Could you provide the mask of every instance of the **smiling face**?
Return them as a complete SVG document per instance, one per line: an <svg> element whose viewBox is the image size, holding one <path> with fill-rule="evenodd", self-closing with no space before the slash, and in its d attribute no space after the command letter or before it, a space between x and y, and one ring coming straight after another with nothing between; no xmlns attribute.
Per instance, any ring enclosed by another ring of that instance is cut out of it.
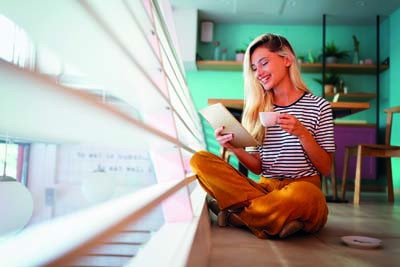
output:
<svg viewBox="0 0 400 267"><path fill-rule="evenodd" d="M250 58L251 64L251 68L255 77L261 84L265 90L270 90L273 88L278 88L282 83L285 79L289 79L288 68L290 65L288 58L284 56L282 56L275 52L272 52L267 48L263 46L258 46L253 52Z"/></svg>

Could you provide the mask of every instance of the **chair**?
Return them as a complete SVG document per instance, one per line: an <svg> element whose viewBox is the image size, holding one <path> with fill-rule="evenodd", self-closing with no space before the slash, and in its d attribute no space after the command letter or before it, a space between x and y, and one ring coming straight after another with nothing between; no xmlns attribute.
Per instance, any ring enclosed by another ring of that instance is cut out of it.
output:
<svg viewBox="0 0 400 267"><path fill-rule="evenodd" d="M221 157L224 161L229 162L230 157L234 154L233 153L227 149L225 147L221 146L220 151Z"/></svg>
<svg viewBox="0 0 400 267"><path fill-rule="evenodd" d="M359 205L360 199L361 173L362 167L362 157L365 156L375 157L386 158L387 185L388 187L388 201L392 203L394 202L394 197L392 175L391 157L400 157L400 146L396 146L390 145L391 134L392 126L392 121L394 113L400 112L400 106L397 107L389 108L384 110L387 114L385 136L385 144L359 144L355 146L350 146L345 149L343 173L342 180L341 195L342 199L345 199L346 187L348 164L350 156L357 156L356 163L355 179L354 192L354 197L353 202L355 205Z"/></svg>

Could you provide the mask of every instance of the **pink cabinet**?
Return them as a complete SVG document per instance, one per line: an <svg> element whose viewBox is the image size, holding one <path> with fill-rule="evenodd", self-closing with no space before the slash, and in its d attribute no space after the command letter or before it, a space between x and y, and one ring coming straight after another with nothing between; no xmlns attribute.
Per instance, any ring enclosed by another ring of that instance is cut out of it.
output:
<svg viewBox="0 0 400 267"><path fill-rule="evenodd" d="M336 161L336 174L337 178L341 179L343 171L344 159L345 147L351 145L376 143L376 128L375 124L348 124L335 124L335 131L336 153L335 157ZM362 163L362 179L376 179L376 158L372 157L364 157ZM356 158L354 155L350 160L348 171L348 179L354 179L355 173L355 168Z"/></svg>

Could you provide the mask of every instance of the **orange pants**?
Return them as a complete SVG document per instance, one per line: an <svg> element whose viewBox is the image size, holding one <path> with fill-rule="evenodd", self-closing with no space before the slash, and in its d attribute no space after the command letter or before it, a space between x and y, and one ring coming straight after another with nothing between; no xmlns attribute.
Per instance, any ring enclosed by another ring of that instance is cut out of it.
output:
<svg viewBox="0 0 400 267"><path fill-rule="evenodd" d="M197 175L199 182L206 192L216 199L221 209L244 206L244 207L238 214L241 219L258 238L267 238L279 234L283 226L290 221L297 220L304 223L303 231L311 233L316 232L323 228L327 221L328 211L325 198L320 188L320 180L319 176L306 177L294 180L290 179L274 179L261 177L258 183L246 177L221 158L209 152L201 151L194 154L191 159L190 164L192 169Z"/></svg>

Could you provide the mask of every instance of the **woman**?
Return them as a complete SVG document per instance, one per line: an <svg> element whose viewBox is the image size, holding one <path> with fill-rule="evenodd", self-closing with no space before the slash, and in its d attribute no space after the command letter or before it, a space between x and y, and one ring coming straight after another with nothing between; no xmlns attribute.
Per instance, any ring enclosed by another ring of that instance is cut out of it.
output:
<svg viewBox="0 0 400 267"><path fill-rule="evenodd" d="M220 145L232 151L243 165L255 174L261 174L259 183L250 180L220 158L208 152L202 151L196 153L191 160L191 167L197 175L199 182L211 197L215 198L221 211L219 217L227 214L227 221L233 225L246 225L258 238L266 238L276 236L283 238L301 230L308 233L318 232L327 222L328 211L324 195L321 190L320 176L329 174L333 154L335 147L334 142L332 113L329 102L320 97L312 95L302 80L296 62L296 56L290 44L284 37L272 34L266 34L255 39L246 50L244 61L245 101L242 124L261 143L258 147L245 149L233 146L230 142L235 137L231 134L222 134L223 126L215 130L215 136ZM259 114L263 111L275 111L280 113L277 125L264 128L259 120Z"/></svg>

